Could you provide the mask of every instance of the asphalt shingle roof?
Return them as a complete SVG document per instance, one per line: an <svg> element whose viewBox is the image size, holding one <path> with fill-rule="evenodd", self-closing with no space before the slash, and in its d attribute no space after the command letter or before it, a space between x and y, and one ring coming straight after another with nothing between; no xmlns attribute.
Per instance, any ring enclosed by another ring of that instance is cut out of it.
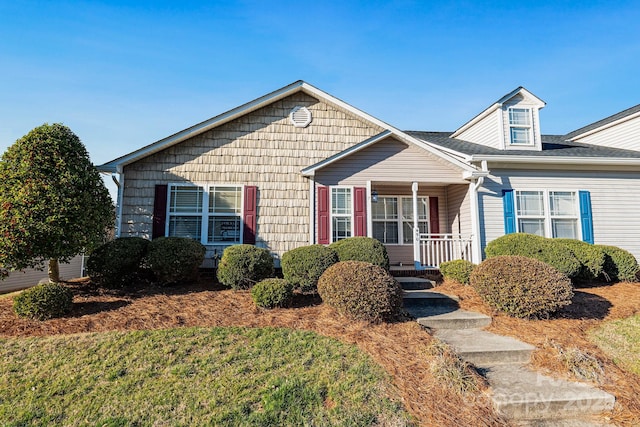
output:
<svg viewBox="0 0 640 427"><path fill-rule="evenodd" d="M638 112L640 112L640 104L625 110L603 119L583 127L572 132L564 136L565 139L570 139L574 137L598 128Z"/></svg>
<svg viewBox="0 0 640 427"><path fill-rule="evenodd" d="M593 145L573 142L566 140L566 136L554 135L542 135L542 151L534 150L502 150L473 143L455 138L450 138L451 132L406 131L404 132L418 139L467 155L525 156L557 157L593 157L636 158L640 158L640 151L627 150Z"/></svg>

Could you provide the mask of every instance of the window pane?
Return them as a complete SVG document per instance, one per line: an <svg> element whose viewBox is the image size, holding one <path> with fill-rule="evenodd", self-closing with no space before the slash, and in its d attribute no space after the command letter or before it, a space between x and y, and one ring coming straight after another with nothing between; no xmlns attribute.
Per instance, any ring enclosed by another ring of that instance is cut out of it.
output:
<svg viewBox="0 0 640 427"><path fill-rule="evenodd" d="M552 237L563 238L578 239L577 228L577 220L567 219L553 219L551 223L553 236Z"/></svg>
<svg viewBox="0 0 640 427"><path fill-rule="evenodd" d="M371 204L372 208L372 220L397 219L398 217L398 211L397 198L393 197L379 197L378 202Z"/></svg>
<svg viewBox="0 0 640 427"><path fill-rule="evenodd" d="M352 205L351 198L351 188L332 188L332 214L351 214L351 209Z"/></svg>
<svg viewBox="0 0 640 427"><path fill-rule="evenodd" d="M217 242L238 243L240 242L240 218L236 216L217 216L209 218L208 239L209 243Z"/></svg>
<svg viewBox="0 0 640 427"><path fill-rule="evenodd" d="M516 193L517 197L517 212L518 216L532 215L535 216L544 216L543 192L539 191L519 191Z"/></svg>
<svg viewBox="0 0 640 427"><path fill-rule="evenodd" d="M241 189L238 187L214 187L210 189L209 208L209 213L240 213L241 207Z"/></svg>
<svg viewBox="0 0 640 427"><path fill-rule="evenodd" d="M200 241L201 237L202 218L198 216L170 216L169 223L169 236L176 237L182 237L191 238Z"/></svg>
<svg viewBox="0 0 640 427"><path fill-rule="evenodd" d="M563 215L572 216L576 216L576 201L574 192L550 192L549 196L550 202L550 207L551 215L556 216Z"/></svg>
<svg viewBox="0 0 640 427"><path fill-rule="evenodd" d="M408 220L413 220L413 197L403 197L402 201L403 219ZM418 220L428 220L428 197L418 197Z"/></svg>
<svg viewBox="0 0 640 427"><path fill-rule="evenodd" d="M530 134L528 128L519 128L513 127L510 129L511 133L511 144L530 144Z"/></svg>
<svg viewBox="0 0 640 427"><path fill-rule="evenodd" d="M351 219L348 217L333 217L333 242L346 238L351 237Z"/></svg>
<svg viewBox="0 0 640 427"><path fill-rule="evenodd" d="M377 239L382 243L397 244L398 242L398 229L397 222L383 222L379 221L377 222L373 222L373 237Z"/></svg>
<svg viewBox="0 0 640 427"><path fill-rule="evenodd" d="M202 188L194 186L171 186L170 203L170 213L193 213L202 212L203 196L203 192Z"/></svg>
<svg viewBox="0 0 640 427"><path fill-rule="evenodd" d="M544 219L519 219L519 231L525 233L535 234L537 235L544 236L545 232L544 227Z"/></svg>
<svg viewBox="0 0 640 427"><path fill-rule="evenodd" d="M403 244L413 244L413 222L408 222L404 221L403 224ZM419 221L419 225L418 223L420 233L429 233L429 225L428 221Z"/></svg>
<svg viewBox="0 0 640 427"><path fill-rule="evenodd" d="M529 109L523 108L510 108L509 111L509 121L510 125L530 126L530 116Z"/></svg>

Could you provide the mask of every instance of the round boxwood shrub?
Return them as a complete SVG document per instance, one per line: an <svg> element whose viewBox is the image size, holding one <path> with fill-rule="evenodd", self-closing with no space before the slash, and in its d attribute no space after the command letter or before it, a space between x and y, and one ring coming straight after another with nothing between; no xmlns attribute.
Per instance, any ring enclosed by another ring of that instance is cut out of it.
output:
<svg viewBox="0 0 640 427"><path fill-rule="evenodd" d="M571 303L573 292L572 284L568 277L550 265L535 259L521 256L499 256L486 260L476 267L470 277L470 283L478 293L492 308L517 318L538 318L546 316Z"/></svg>
<svg viewBox="0 0 640 427"><path fill-rule="evenodd" d="M636 274L639 269L638 263L635 257L629 252L616 246L598 245L594 245L605 252L605 258L604 271L611 281L623 281L634 282L638 280Z"/></svg>
<svg viewBox="0 0 640 427"><path fill-rule="evenodd" d="M258 282L251 290L251 295L254 302L258 307L270 309L277 307L286 307L290 302L293 295L293 285L284 279L274 278L270 278Z"/></svg>
<svg viewBox="0 0 640 427"><path fill-rule="evenodd" d="M513 233L502 236L490 242L486 247L485 251L487 258L506 255L523 256L536 259L546 263L554 267L572 280L577 278L581 271L582 265L574 253L567 246L553 243L553 239L525 233Z"/></svg>
<svg viewBox="0 0 640 427"><path fill-rule="evenodd" d="M317 291L317 281L327 268L339 261L336 251L328 247L321 245L311 245L297 248L289 251L283 254L281 262L282 271L284 278L295 287L304 292L313 291Z"/></svg>
<svg viewBox="0 0 640 427"><path fill-rule="evenodd" d="M227 247L224 251L217 270L217 277L220 283L234 289L246 289L250 288L258 282L273 275L274 271L274 264L272 256L267 249L259 248L251 245L244 244Z"/></svg>
<svg viewBox="0 0 640 427"><path fill-rule="evenodd" d="M379 240L368 237L351 237L332 243L329 247L337 252L339 261L347 261L351 260L368 262L375 265L379 266L388 271L390 266L389 259L386 248Z"/></svg>
<svg viewBox="0 0 640 427"><path fill-rule="evenodd" d="M469 278L476 265L469 261L460 259L441 263L439 269L444 278L447 279L453 280L459 283L467 285L469 284Z"/></svg>
<svg viewBox="0 0 640 427"><path fill-rule="evenodd" d="M168 285L181 283L196 279L198 274L199 268L203 261L207 249L199 242L189 238L173 237L161 237L150 242L145 262L147 266L152 272L157 282L162 285Z"/></svg>
<svg viewBox="0 0 640 427"><path fill-rule="evenodd" d="M318 282L318 292L323 301L343 315L355 320L361 320L373 323L392 320L398 317L402 310L402 290L394 278L383 268L367 262L357 261L344 261L333 265L324 272Z"/></svg>
<svg viewBox="0 0 640 427"><path fill-rule="evenodd" d="M71 310L73 295L70 289L58 283L43 283L26 290L14 297L13 308L17 316L40 320L44 320L62 316Z"/></svg>
<svg viewBox="0 0 640 427"><path fill-rule="evenodd" d="M581 268L576 278L580 282L588 282L593 281L603 276L604 272L605 256L605 252L599 247L579 240L573 239L556 238L551 240L555 244L564 245L572 251L581 264Z"/></svg>
<svg viewBox="0 0 640 427"><path fill-rule="evenodd" d="M95 249L90 255L87 261L87 272L93 283L99 286L109 288L122 288L141 279L144 275L143 260L147 253L150 241L139 237L127 237L125 238L118 238L103 245Z"/></svg>

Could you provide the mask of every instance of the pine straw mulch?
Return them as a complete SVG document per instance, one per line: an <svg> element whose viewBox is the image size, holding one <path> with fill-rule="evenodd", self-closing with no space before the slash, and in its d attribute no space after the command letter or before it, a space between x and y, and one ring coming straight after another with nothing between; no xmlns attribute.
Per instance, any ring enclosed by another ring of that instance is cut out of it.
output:
<svg viewBox="0 0 640 427"><path fill-rule="evenodd" d="M235 291L223 289L204 280L198 284L177 289L167 288L148 289L129 293L108 292L93 288L87 280L68 283L74 290L74 309L68 317L41 322L20 319L12 312L12 298L0 298L0 337L22 337L94 332L158 329L192 326L205 326L284 327L308 330L355 345L367 353L392 376L393 382L405 408L424 426L503 426L509 423L496 414L486 393L457 393L434 379L430 371L428 351L433 339L414 321L409 321L371 326L361 322L352 322L340 317L317 298L300 295L296 296L293 307L288 309L260 310L253 304L249 291Z"/></svg>
<svg viewBox="0 0 640 427"><path fill-rule="evenodd" d="M558 377L573 380L578 380L558 356L558 347L564 349L577 348L596 358L603 365L603 372L595 385L616 396L616 405L610 420L621 426L640 426L640 377L620 368L586 337L588 331L606 321L628 317L640 312L640 283L621 283L576 289L572 303L548 320L526 320L513 318L493 312L470 287L446 281L437 289L445 293L458 295L461 308L480 312L493 316L493 323L486 329L495 333L514 337L538 347L532 358L532 365L536 368Z"/></svg>

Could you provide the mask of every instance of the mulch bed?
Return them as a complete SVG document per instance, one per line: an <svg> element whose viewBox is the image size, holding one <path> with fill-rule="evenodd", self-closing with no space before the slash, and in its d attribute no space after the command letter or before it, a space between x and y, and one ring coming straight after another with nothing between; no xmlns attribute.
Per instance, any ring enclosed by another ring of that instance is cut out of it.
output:
<svg viewBox="0 0 640 427"><path fill-rule="evenodd" d="M220 288L211 280L180 288L153 288L131 292L112 292L93 288L87 280L68 283L74 290L74 309L68 317L41 322L20 319L12 312L12 298L0 298L0 337L23 337L65 334L201 326L287 327L308 330L355 345L366 352L392 376L394 384L405 408L423 425L430 426L500 426L509 424L496 414L487 395L483 393L460 395L439 384L430 373L428 351L432 338L414 321L375 325L349 321L339 316L316 297L301 295L295 297L293 307L287 309L261 310L254 305L248 291L234 291Z"/></svg>
<svg viewBox="0 0 640 427"><path fill-rule="evenodd" d="M605 321L623 318L640 313L640 283L621 283L576 289L572 304L564 308L552 318L547 320L525 320L513 318L493 312L481 299L471 287L450 282L446 282L437 288L442 292L459 295L461 308L481 312L493 316L493 322L487 330L500 334L515 337L536 346L538 350L532 356L532 366L559 377L574 380L567 368L558 357L558 353L553 344L566 348L575 347L597 358L603 366L604 372L597 386L616 396L616 406L611 419L618 425L633 426L640 426L640 377L621 369L596 346L588 340L586 332Z"/></svg>

